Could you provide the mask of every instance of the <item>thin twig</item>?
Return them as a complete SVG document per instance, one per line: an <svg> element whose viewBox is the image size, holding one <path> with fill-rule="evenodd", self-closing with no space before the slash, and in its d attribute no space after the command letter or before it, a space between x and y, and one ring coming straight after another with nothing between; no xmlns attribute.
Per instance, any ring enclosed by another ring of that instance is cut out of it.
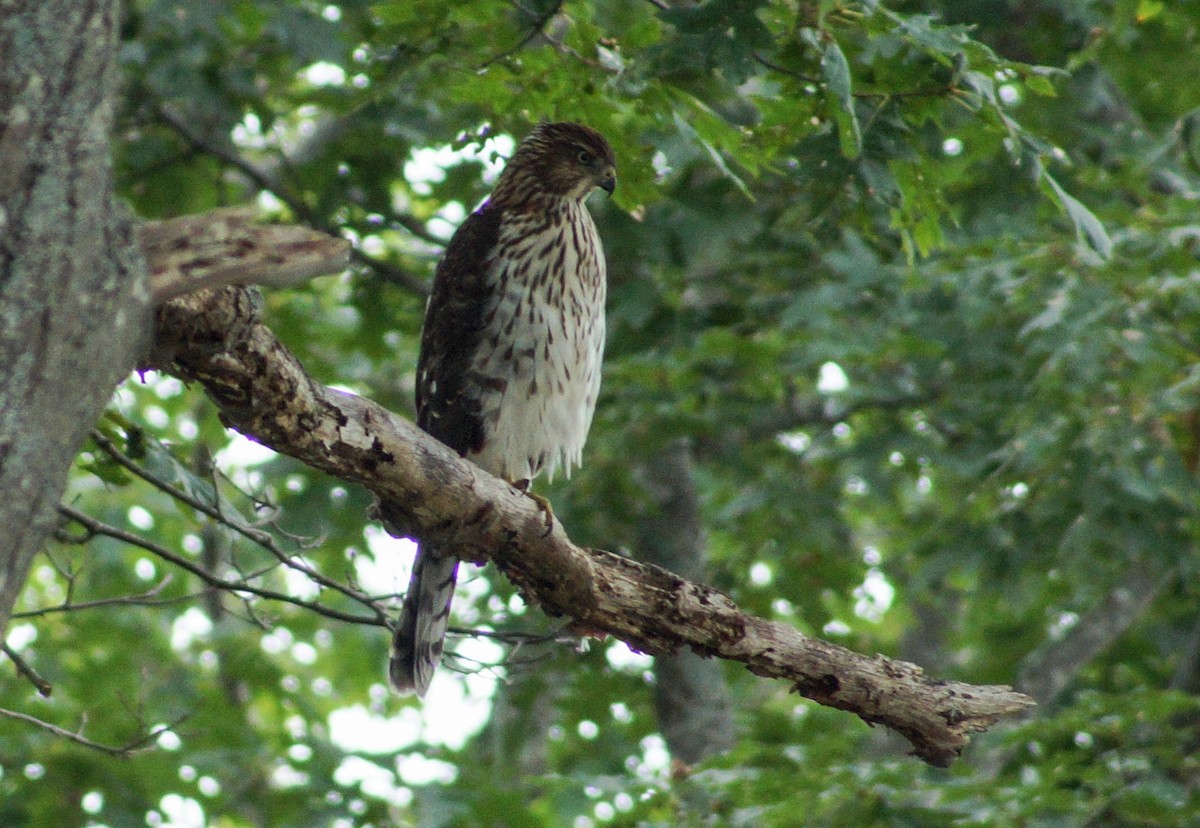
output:
<svg viewBox="0 0 1200 828"><path fill-rule="evenodd" d="M466 627L451 626L446 629L450 634L474 638L489 638L507 644L518 646L526 646L547 643L575 643L580 639L578 635L566 634L561 630L543 634L527 633L512 631L497 631Z"/></svg>
<svg viewBox="0 0 1200 828"><path fill-rule="evenodd" d="M269 533L241 522L233 521L224 515L220 509L178 488L168 481L145 468L123 452L101 431L94 429L90 433L91 438L99 448L120 466L154 487L207 516L227 526L260 546L268 546L274 542ZM213 498L218 498L215 489Z"/></svg>
<svg viewBox="0 0 1200 828"><path fill-rule="evenodd" d="M358 247L351 247L351 257L360 263L368 267L385 280L409 290L421 296L427 296L430 292L430 285L428 281L386 261L370 255Z"/></svg>
<svg viewBox="0 0 1200 828"><path fill-rule="evenodd" d="M121 746L112 746L96 742L85 737L80 733L70 731L30 715L6 709L0 707L0 716L26 722L83 746L116 757L126 758L149 749L150 744L165 732L170 731L187 717L182 717L174 723L158 727Z"/></svg>
<svg viewBox="0 0 1200 828"><path fill-rule="evenodd" d="M42 697L47 697L51 696L53 688L49 681L40 676L27 662L6 643L0 643L0 651L10 659L18 672L32 683Z"/></svg>
<svg viewBox="0 0 1200 828"><path fill-rule="evenodd" d="M165 493L239 533L272 554L280 563L305 575L320 586L339 592L358 602L369 603L363 594L323 575L313 568L296 560L280 548L271 534L226 516L219 507L205 502L149 471L119 450L112 441L100 431L93 430L90 437L112 459L124 468ZM219 495L214 487L214 499L219 504Z"/></svg>
<svg viewBox="0 0 1200 828"><path fill-rule="evenodd" d="M193 574L211 586L236 593L242 592L312 610L324 616L351 623L375 626L387 626L386 614L363 597L359 598L343 587L342 591L375 611L373 617L361 616L332 609L318 602L301 599L273 590L253 585L243 581L232 581L216 575L161 545L129 532L106 524L72 507L62 504L59 508L60 513L81 525L92 536L98 535L113 538L145 550Z"/></svg>
<svg viewBox="0 0 1200 828"><path fill-rule="evenodd" d="M202 591L189 593L172 598L140 602L135 600L127 601L131 605L155 607L189 602L201 597L216 587L207 587ZM73 535L63 528L57 528L52 535L58 543L79 545L89 543L96 533L86 532L82 535ZM86 602L31 611L26 615L37 615L88 608L94 605L103 605L111 601L102 599L95 602ZM238 617L266 631L271 627L256 616L249 604L248 596L235 596L241 600L246 610L246 615ZM247 580L253 577L259 577L277 568L277 562L248 577L242 576ZM112 599L112 603L120 602L120 599Z"/></svg>
<svg viewBox="0 0 1200 828"><path fill-rule="evenodd" d="M43 552L44 557L54 571L65 583L64 596L63 600L67 603L71 602L75 587L77 576L77 572L71 568L67 563L60 564L50 550L46 548ZM16 617L15 612L13 617Z"/></svg>
<svg viewBox="0 0 1200 828"><path fill-rule="evenodd" d="M915 97L934 97L952 94L958 90L954 84L944 84L938 86L906 91L858 91L852 92L852 97L862 99L883 99L888 100ZM798 80L818 86L824 83L822 79L786 68L766 58L757 52L753 52L752 57L762 66L773 71L790 76Z"/></svg>
<svg viewBox="0 0 1200 828"><path fill-rule="evenodd" d="M522 49L531 41L538 36L544 34L543 30L545 26L560 10L562 6L562 0L558 1L546 11L536 17L528 32L512 47L494 55L484 61L476 67L477 71L482 70L493 64L514 54ZM529 11L514 3L517 8L528 15Z"/></svg>
<svg viewBox="0 0 1200 828"><path fill-rule="evenodd" d="M38 617L57 613L78 611L118 605L157 606L165 605L187 600L188 596L173 598L153 600L174 578L169 572L164 578L148 590L139 594L77 602L66 601L54 606L12 613L13 619Z"/></svg>

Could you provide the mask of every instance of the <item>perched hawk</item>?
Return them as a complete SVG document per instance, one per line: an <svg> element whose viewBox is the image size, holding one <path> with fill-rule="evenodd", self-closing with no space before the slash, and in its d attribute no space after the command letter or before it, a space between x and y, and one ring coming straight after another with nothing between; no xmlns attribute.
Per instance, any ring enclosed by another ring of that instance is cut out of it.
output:
<svg viewBox="0 0 1200 828"><path fill-rule="evenodd" d="M567 474L579 463L597 400L605 335L606 266L600 240L584 201L598 186L611 193L615 188L614 155L606 140L595 130L573 123L541 123L519 144L490 197L454 234L436 271L422 334L416 388L418 426L490 473L523 486L543 471L551 478L560 467ZM391 682L398 691L423 695L441 658L458 563L452 551L424 546L419 550L393 642L389 668Z"/></svg>

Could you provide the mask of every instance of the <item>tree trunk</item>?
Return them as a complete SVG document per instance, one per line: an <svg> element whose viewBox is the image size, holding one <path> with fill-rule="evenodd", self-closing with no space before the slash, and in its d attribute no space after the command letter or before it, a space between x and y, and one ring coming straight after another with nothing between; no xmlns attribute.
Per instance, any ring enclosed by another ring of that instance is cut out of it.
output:
<svg viewBox="0 0 1200 828"><path fill-rule="evenodd" d="M735 741L731 696L719 660L701 657L690 651L683 650L676 653L655 656L655 703L660 728L672 757L687 765L732 748ZM690 448L680 439L639 468L639 476L646 487L655 512L639 522L637 547L646 561L664 567L688 579L705 580L705 542L700 509L693 481Z"/></svg>
<svg viewBox="0 0 1200 828"><path fill-rule="evenodd" d="M1119 585L1093 605L1060 640L1051 641L1027 655L1020 667L1016 685L1045 708L1054 705L1071 686L1085 667L1105 652L1145 614L1155 601L1179 576L1176 566L1152 559L1133 563Z"/></svg>
<svg viewBox="0 0 1200 828"><path fill-rule="evenodd" d="M130 371L150 331L143 262L133 237L130 219L114 198L109 144L117 80L115 59L121 11L117 0L27 0L5 4L0 15L0 180L0 527L0 638L33 560L52 527L72 460L118 382Z"/></svg>

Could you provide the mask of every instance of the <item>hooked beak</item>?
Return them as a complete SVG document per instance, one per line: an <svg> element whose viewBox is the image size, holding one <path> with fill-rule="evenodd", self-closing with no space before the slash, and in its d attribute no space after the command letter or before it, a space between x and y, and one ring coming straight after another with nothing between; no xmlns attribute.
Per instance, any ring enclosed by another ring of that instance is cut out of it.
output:
<svg viewBox="0 0 1200 828"><path fill-rule="evenodd" d="M615 171L612 167L608 167L604 172L598 182L598 186L611 195L614 191L617 183Z"/></svg>

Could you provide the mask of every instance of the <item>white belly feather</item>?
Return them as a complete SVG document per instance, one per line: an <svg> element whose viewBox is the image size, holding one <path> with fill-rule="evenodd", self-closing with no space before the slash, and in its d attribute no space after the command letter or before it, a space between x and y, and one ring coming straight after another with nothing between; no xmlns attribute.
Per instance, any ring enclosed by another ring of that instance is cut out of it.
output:
<svg viewBox="0 0 1200 828"><path fill-rule="evenodd" d="M488 471L511 480L531 479L544 471L551 480L560 468L567 475L579 464L599 393L605 336L605 264L591 217L584 205L574 201L566 208L576 214L567 216L567 226L577 228L575 235L556 222L545 231L566 247L560 260L556 254L537 259L517 278L509 278L488 328L492 331L512 330L501 338L514 346L481 355L484 374L505 379L486 390L480 403L487 435L483 450L467 457ZM533 249L546 249L546 240L528 245ZM485 332L483 348L489 348L491 337ZM516 238L525 231L515 226L511 231Z"/></svg>

